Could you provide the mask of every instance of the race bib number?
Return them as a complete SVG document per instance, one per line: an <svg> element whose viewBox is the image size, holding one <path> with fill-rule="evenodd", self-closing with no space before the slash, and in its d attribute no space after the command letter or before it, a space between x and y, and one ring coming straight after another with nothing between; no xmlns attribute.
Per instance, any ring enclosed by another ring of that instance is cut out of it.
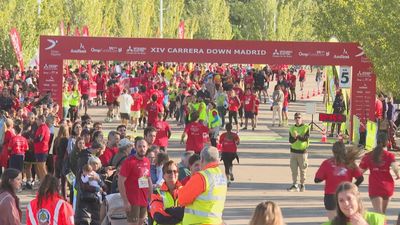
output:
<svg viewBox="0 0 400 225"><path fill-rule="evenodd" d="M146 177L142 177L138 179L138 182L139 188L147 188L149 187L148 178Z"/></svg>

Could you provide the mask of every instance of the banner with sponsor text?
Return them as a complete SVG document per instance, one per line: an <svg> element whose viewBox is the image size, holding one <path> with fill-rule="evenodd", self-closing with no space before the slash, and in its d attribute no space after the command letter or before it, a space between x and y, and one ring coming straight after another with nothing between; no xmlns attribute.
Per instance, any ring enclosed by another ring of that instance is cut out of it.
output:
<svg viewBox="0 0 400 225"><path fill-rule="evenodd" d="M19 63L20 69L20 71L24 71L24 63L23 59L22 46L20 36L16 28L12 28L10 32L10 36L11 42L13 46L16 57Z"/></svg>

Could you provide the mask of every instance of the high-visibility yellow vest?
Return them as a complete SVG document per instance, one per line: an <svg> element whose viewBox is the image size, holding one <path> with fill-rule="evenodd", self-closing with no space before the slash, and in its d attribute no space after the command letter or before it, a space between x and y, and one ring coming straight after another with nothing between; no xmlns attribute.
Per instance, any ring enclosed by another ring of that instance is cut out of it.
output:
<svg viewBox="0 0 400 225"><path fill-rule="evenodd" d="M219 118L218 111L215 109L213 109L209 111L208 116L208 127L212 129L213 128L220 126L222 124L221 121L220 116ZM213 113L216 112L217 116L214 116Z"/></svg>
<svg viewBox="0 0 400 225"><path fill-rule="evenodd" d="M159 189L156 189L157 193L161 196L163 201L164 209L172 207L178 207L177 202L170 193L169 191L163 191ZM153 225L157 225L158 224L155 220L153 223ZM176 225L181 225L181 223L177 223Z"/></svg>
<svg viewBox="0 0 400 225"><path fill-rule="evenodd" d="M370 212L366 212L363 217L369 225L382 225L386 224L386 219L385 215L380 214L378 213ZM323 224L324 225L330 225L333 223L330 221ZM351 225L350 221L349 223L348 221L347 225Z"/></svg>
<svg viewBox="0 0 400 225"><path fill-rule="evenodd" d="M199 111L201 106L201 111L199 113L199 120L206 121L207 117L207 106L203 101L199 103L199 107L198 109Z"/></svg>
<svg viewBox="0 0 400 225"><path fill-rule="evenodd" d="M294 131L296 131L298 135L302 136L308 132L309 130L309 126L305 124L301 125L303 126L294 126L290 127L290 133L294 138ZM296 140L296 142L292 143L291 146L292 149L303 151L307 149L309 146L309 141L306 141Z"/></svg>
<svg viewBox="0 0 400 225"><path fill-rule="evenodd" d="M225 176L219 168L220 167L214 167L198 172L205 178L206 186L206 190L200 195L196 199L192 204L185 207L184 217L182 223L183 225L204 224L222 224L222 213L223 213L227 190L227 181Z"/></svg>
<svg viewBox="0 0 400 225"><path fill-rule="evenodd" d="M78 106L79 104L80 99L80 95L78 91L79 90L76 90L72 92L69 104L72 106Z"/></svg>
<svg viewBox="0 0 400 225"><path fill-rule="evenodd" d="M69 107L71 95L70 94L68 91L64 91L62 97L62 106L65 107Z"/></svg>

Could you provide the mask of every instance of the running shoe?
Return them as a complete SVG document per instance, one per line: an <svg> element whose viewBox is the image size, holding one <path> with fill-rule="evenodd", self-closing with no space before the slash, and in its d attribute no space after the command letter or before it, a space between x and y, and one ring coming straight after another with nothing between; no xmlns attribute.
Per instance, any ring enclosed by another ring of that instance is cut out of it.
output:
<svg viewBox="0 0 400 225"><path fill-rule="evenodd" d="M297 184L293 184L292 186L287 189L287 191L292 192L299 192L299 188Z"/></svg>
<svg viewBox="0 0 400 225"><path fill-rule="evenodd" d="M305 190L305 185L304 184L300 184L299 190L300 192L304 192Z"/></svg>

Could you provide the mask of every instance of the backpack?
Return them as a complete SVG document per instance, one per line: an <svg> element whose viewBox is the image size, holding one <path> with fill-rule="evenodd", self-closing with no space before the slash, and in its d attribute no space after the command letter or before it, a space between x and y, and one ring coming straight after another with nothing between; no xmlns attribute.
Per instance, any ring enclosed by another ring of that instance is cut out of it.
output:
<svg viewBox="0 0 400 225"><path fill-rule="evenodd" d="M101 224L102 225L126 225L127 221L127 216L125 210L123 201L119 192L114 194L111 194L106 196L104 202L106 210L106 215Z"/></svg>

